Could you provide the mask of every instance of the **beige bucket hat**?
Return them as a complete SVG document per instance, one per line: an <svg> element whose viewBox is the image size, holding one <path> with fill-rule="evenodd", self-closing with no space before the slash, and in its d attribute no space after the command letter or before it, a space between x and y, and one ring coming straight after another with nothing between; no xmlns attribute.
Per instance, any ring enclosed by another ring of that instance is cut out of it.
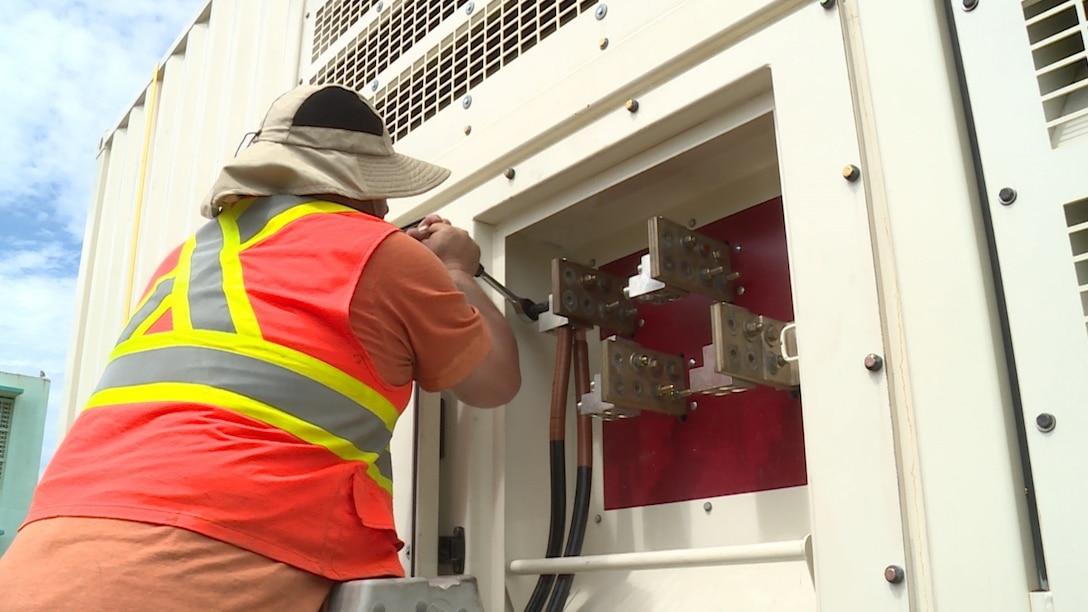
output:
<svg viewBox="0 0 1088 612"><path fill-rule="evenodd" d="M249 196L334 194L358 200L404 197L421 194L441 184L451 173L447 169L395 152L388 130L370 102L351 89L340 85L330 84L317 86L298 86L274 101L252 143L224 166L200 209L202 216L213 218L230 203Z"/></svg>

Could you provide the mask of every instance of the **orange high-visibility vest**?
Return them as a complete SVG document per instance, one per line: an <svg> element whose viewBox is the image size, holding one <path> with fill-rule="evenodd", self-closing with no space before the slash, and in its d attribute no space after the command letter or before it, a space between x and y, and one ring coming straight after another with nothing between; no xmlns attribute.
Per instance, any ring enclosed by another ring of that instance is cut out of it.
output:
<svg viewBox="0 0 1088 612"><path fill-rule="evenodd" d="M394 425L408 402L412 385L392 386L383 380L349 325L349 306L359 278L373 250L397 228L381 220L338 204L279 196L239 202L203 227L166 260L122 333L98 386L44 475L27 522L53 516L85 516L124 519L186 528L335 580L404 575L396 553L403 546L394 533L389 442Z"/></svg>

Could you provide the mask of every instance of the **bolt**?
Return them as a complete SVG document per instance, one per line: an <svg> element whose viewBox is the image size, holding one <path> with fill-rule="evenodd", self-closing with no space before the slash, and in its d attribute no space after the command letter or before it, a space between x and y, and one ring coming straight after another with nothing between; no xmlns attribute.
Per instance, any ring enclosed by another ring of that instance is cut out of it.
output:
<svg viewBox="0 0 1088 612"><path fill-rule="evenodd" d="M835 2L833 1L835 0L819 0L819 5L825 9L829 9L833 7Z"/></svg>
<svg viewBox="0 0 1088 612"><path fill-rule="evenodd" d="M962 5L964 11L971 11L975 9L978 5L978 0L963 0Z"/></svg>
<svg viewBox="0 0 1088 612"><path fill-rule="evenodd" d="M467 3L465 7L465 11L466 15L470 15L473 13L474 9L474 3L470 1L470 2Z"/></svg>
<svg viewBox="0 0 1088 612"><path fill-rule="evenodd" d="M1001 204L1006 206L1010 205L1016 201L1018 195L1015 189L1004 187L999 192L998 197Z"/></svg>
<svg viewBox="0 0 1088 612"><path fill-rule="evenodd" d="M746 291L745 287L741 286L736 289L736 294L739 296L744 295Z"/></svg>
<svg viewBox="0 0 1088 612"><path fill-rule="evenodd" d="M625 107L629 112L634 113L639 110L639 104L637 100L633 99L628 99L625 104Z"/></svg>
<svg viewBox="0 0 1088 612"><path fill-rule="evenodd" d="M514 168L508 168L503 172L504 177L511 180L516 176L516 172Z"/></svg>
<svg viewBox="0 0 1088 612"><path fill-rule="evenodd" d="M1056 425L1056 418L1051 413L1041 413L1036 418L1036 425L1040 432L1047 433L1052 432Z"/></svg>
<svg viewBox="0 0 1088 612"><path fill-rule="evenodd" d="M602 521L602 517L600 514L596 514L594 518L595 523L600 524Z"/></svg>
<svg viewBox="0 0 1088 612"><path fill-rule="evenodd" d="M472 103L472 99L471 95L465 95L462 101L462 105L464 109L468 109L471 105Z"/></svg>
<svg viewBox="0 0 1088 612"><path fill-rule="evenodd" d="M887 582L894 584L899 584L903 582L905 575L904 569L902 567L895 565L889 565L884 571L884 576Z"/></svg>
<svg viewBox="0 0 1088 612"><path fill-rule="evenodd" d="M472 131L472 129L471 125L468 125L464 126L463 131L466 136L470 135Z"/></svg>
<svg viewBox="0 0 1088 612"><path fill-rule="evenodd" d="M608 9L606 4L599 4L595 12L595 16L597 20L603 20L607 14Z"/></svg>
<svg viewBox="0 0 1088 612"><path fill-rule="evenodd" d="M698 406L698 402L692 401L689 405L689 409L692 410L697 410Z"/></svg>
<svg viewBox="0 0 1088 612"><path fill-rule="evenodd" d="M708 501L703 504L703 508L705 512L709 513L711 512L713 507L711 502Z"/></svg>
<svg viewBox="0 0 1088 612"><path fill-rule="evenodd" d="M883 361L882 357L874 353L870 353L865 357L864 362L866 369L875 372L881 370L883 366Z"/></svg>
<svg viewBox="0 0 1088 612"><path fill-rule="evenodd" d="M607 38L601 38L599 41L599 48L602 50L608 49L607 48L609 44L609 39Z"/></svg>
<svg viewBox="0 0 1088 612"><path fill-rule="evenodd" d="M842 175L844 179L850 182L853 182L860 178L860 170L857 166L850 164L847 165L842 168Z"/></svg>

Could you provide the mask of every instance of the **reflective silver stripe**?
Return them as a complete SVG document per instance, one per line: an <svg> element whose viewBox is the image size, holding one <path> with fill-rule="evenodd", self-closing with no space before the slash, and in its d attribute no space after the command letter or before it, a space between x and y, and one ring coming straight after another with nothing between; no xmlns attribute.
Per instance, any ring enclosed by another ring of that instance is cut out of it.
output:
<svg viewBox="0 0 1088 612"><path fill-rule="evenodd" d="M306 198L289 195L278 195L256 199L237 219L240 236L240 240L243 244L257 235L267 224L274 217L300 204L313 200L313 198Z"/></svg>
<svg viewBox="0 0 1088 612"><path fill-rule="evenodd" d="M196 234L195 246L191 256L190 274L188 296L191 324L194 329L215 330L234 333L236 329L232 320L223 286L223 272L220 256L224 241L222 229L218 220L212 220L203 226Z"/></svg>
<svg viewBox="0 0 1088 612"><path fill-rule="evenodd" d="M316 426L329 433L349 441L362 451L381 454L375 464L383 475L391 479L391 465L388 449L391 434L377 415L341 393L301 374L268 362L216 349L182 346L147 350L117 357L108 364L95 392L113 388L164 382L194 383L213 387L242 395L271 406Z"/></svg>
<svg viewBox="0 0 1088 612"><path fill-rule="evenodd" d="M135 331L154 311L172 291L174 283L173 278L168 278L160 283L146 301L137 312L133 314L124 330L119 337L118 344L129 339Z"/></svg>

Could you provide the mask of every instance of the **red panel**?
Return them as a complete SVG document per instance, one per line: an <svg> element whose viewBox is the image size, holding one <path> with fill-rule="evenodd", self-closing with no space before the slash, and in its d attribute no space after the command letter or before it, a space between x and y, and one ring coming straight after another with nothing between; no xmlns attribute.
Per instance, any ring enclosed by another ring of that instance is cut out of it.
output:
<svg viewBox="0 0 1088 612"><path fill-rule="evenodd" d="M684 420L645 411L637 418L603 423L604 503L606 509L625 508L788 487L807 483L800 400L785 392L762 388L727 397L695 396L699 407ZM738 284L746 289L734 302L738 305L779 320L793 321L793 312L781 199L777 198L700 228L703 233L742 248L733 252L733 268L741 274ZM702 365L702 347L711 343L710 300L700 296L692 296L661 306L639 306L645 324L633 338L647 348L682 354ZM642 251L600 267L604 270L624 276L634 275Z"/></svg>

